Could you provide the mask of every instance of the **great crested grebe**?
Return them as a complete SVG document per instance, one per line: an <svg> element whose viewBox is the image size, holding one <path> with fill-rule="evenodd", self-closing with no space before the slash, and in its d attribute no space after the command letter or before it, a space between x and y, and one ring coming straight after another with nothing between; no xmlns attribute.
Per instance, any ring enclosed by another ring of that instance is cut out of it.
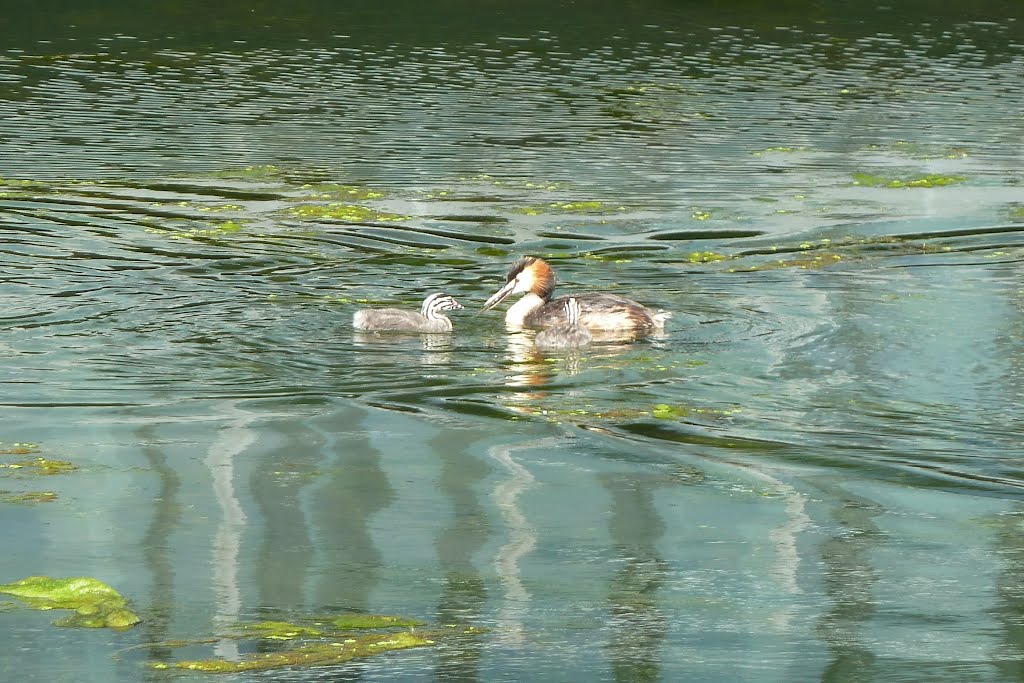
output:
<svg viewBox="0 0 1024 683"><path fill-rule="evenodd" d="M390 308L358 310L353 317L353 327L358 330L375 331L398 331L432 333L452 332L452 321L441 312L464 308L453 297L440 292L429 295L423 302L420 312L416 312Z"/></svg>
<svg viewBox="0 0 1024 683"><path fill-rule="evenodd" d="M586 328L579 324L580 312L580 305L576 297L570 296L564 302L566 322L542 329L535 337L535 345L540 348L547 349L558 349L573 348L588 345L592 340L592 335Z"/></svg>
<svg viewBox="0 0 1024 683"><path fill-rule="evenodd" d="M565 322L566 318L565 303L569 295L550 299L555 285L555 274L548 263L537 257L525 257L516 262L508 272L505 285L487 300L482 309L488 310L512 294L523 293L523 297L509 308L506 314L506 324L513 328L534 328L541 329ZM578 301L580 308L580 324L589 330L625 334L637 336L661 331L672 314L667 311L655 311L627 298L612 294L592 292L570 295Z"/></svg>

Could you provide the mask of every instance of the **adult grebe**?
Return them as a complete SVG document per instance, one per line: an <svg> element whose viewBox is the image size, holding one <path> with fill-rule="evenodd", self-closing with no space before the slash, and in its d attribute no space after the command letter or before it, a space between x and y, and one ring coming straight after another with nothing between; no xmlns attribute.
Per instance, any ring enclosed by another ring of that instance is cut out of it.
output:
<svg viewBox="0 0 1024 683"><path fill-rule="evenodd" d="M420 312L416 312L390 308L358 310L353 317L353 327L358 330L375 331L398 331L432 333L450 332L453 328L451 321L441 312L464 308L452 297L443 293L433 293L424 300Z"/></svg>
<svg viewBox="0 0 1024 683"><path fill-rule="evenodd" d="M579 324L579 319L581 310L578 300L570 295L565 301L564 305L566 322L543 329L535 337L536 346L543 349L559 349L574 348L587 345L592 341L592 335L586 328Z"/></svg>
<svg viewBox="0 0 1024 683"><path fill-rule="evenodd" d="M555 274L547 262L535 257L525 257L516 262L508 272L505 285L485 302L483 309L488 310L512 294L523 293L523 297L509 308L506 314L506 324L513 328L546 328L566 321L565 304L568 295L550 299L555 283ZM590 330L627 334L635 336L661 331L672 314L667 311L655 311L627 298L612 294L596 293L571 294L580 305L580 324Z"/></svg>

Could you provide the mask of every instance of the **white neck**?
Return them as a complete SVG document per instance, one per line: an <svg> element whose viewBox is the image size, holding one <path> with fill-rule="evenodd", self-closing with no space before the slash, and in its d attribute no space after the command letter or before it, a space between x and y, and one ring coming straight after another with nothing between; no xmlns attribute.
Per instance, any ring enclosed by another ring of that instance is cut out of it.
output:
<svg viewBox="0 0 1024 683"><path fill-rule="evenodd" d="M505 320L508 327L517 328L523 327L527 315L544 304L546 301L536 294L528 292L518 301L509 308L506 314Z"/></svg>

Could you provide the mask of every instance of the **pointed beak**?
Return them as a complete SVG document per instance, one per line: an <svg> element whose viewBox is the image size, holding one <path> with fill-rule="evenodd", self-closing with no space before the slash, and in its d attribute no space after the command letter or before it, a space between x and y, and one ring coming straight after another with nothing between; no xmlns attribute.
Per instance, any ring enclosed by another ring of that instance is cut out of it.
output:
<svg viewBox="0 0 1024 683"><path fill-rule="evenodd" d="M517 285L517 281L513 279L508 282L498 291L487 300L484 305L482 310L489 310L509 296L513 291Z"/></svg>

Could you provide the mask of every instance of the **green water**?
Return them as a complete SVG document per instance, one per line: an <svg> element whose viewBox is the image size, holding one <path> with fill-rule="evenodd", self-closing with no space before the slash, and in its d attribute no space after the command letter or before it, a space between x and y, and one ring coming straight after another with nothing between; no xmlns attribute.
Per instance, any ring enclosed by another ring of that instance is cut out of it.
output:
<svg viewBox="0 0 1024 683"><path fill-rule="evenodd" d="M53 627L60 614L0 601L0 672L22 681L200 680L151 666L216 656L231 659L288 645L229 637L237 624L365 613L404 615L441 634L438 644L326 667L283 669L229 680L604 681L1016 681L1024 674L1024 468L1024 148L1024 35L1015 4L838 8L816 3L700 8L674 3L501 5L393 3L371 7L224 5L197 13L131 6L26 8L0 27L0 508L4 540L0 584L35 575L96 577L121 592L144 622L126 632ZM675 312L666 335L624 345L598 344L577 355L542 355L483 305L518 256L547 256L559 274L558 292L606 290ZM351 313L364 306L416 307L429 292L446 291L463 303L452 336L383 337L352 332ZM45 476L35 458L70 462L76 469Z"/></svg>

